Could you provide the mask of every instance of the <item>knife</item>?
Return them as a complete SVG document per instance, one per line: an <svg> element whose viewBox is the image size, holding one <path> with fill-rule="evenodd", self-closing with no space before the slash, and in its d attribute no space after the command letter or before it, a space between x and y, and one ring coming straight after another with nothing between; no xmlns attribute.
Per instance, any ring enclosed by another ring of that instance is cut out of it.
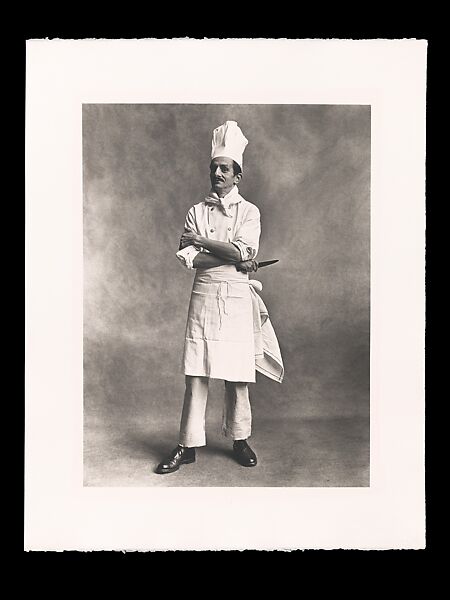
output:
<svg viewBox="0 0 450 600"><path fill-rule="evenodd" d="M275 263L279 261L279 259L273 259L275 260L270 260L258 262L258 269L262 267L264 267Z"/></svg>

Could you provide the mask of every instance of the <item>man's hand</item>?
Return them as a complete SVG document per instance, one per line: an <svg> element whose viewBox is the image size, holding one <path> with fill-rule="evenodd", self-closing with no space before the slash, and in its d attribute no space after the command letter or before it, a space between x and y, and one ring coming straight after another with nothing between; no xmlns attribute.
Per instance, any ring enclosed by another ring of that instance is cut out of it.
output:
<svg viewBox="0 0 450 600"><path fill-rule="evenodd" d="M253 260L242 261L235 264L236 270L246 273L251 272L256 272L258 269L258 263L256 260L252 259Z"/></svg>
<svg viewBox="0 0 450 600"><path fill-rule="evenodd" d="M201 242L201 236L195 233L191 232L186 232L182 234L180 241L179 250L183 249L188 246L193 245L199 248L201 245L200 240Z"/></svg>

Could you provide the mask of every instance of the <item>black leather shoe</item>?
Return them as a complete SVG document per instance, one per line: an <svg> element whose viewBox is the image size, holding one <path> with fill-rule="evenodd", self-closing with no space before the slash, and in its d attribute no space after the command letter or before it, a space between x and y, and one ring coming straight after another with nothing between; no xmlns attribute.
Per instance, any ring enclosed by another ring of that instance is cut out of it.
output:
<svg viewBox="0 0 450 600"><path fill-rule="evenodd" d="M171 473L179 469L180 465L185 464L189 464L195 462L196 458L195 453L195 448L188 448L177 446L168 457L168 458L159 464L155 471L158 474L162 474Z"/></svg>
<svg viewBox="0 0 450 600"><path fill-rule="evenodd" d="M257 465L257 458L255 454L249 446L246 440L236 440L233 444L233 449L234 455L238 463L246 467L252 467Z"/></svg>

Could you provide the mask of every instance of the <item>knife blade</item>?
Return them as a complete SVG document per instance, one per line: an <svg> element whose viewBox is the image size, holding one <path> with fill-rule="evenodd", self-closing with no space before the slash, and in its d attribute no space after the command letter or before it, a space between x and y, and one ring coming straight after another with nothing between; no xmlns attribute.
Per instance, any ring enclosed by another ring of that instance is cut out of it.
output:
<svg viewBox="0 0 450 600"><path fill-rule="evenodd" d="M275 260L270 260L258 262L258 269L262 267L264 267L275 263L279 261L279 259L273 259Z"/></svg>

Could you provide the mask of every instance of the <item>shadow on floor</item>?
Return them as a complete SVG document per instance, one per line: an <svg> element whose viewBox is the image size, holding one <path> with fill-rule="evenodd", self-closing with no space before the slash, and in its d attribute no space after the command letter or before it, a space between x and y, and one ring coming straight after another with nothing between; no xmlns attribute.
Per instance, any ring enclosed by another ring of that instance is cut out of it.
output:
<svg viewBox="0 0 450 600"><path fill-rule="evenodd" d="M347 487L369 486L369 420L360 418L346 419L315 419L292 421L265 421L258 423L250 442L258 457L258 466L250 469L237 465L233 457L231 440L212 435L208 436L208 445L197 450L197 461L191 465L183 465L178 472L160 476L154 472L157 465L177 444L176 433L159 428L154 424L130 423L126 425L122 422L105 430L98 426L85 428L85 450L84 454L85 486L152 486L161 487L184 486L206 486L227 487L232 486Z"/></svg>
<svg viewBox="0 0 450 600"><path fill-rule="evenodd" d="M178 444L168 442L168 436L164 436L159 433L151 436L144 434L135 434L131 433L124 442L128 447L131 452L135 452L141 456L145 456L154 463L154 469L156 469L157 464L163 460ZM197 450L197 455L200 451L204 456L218 456L229 460L235 463L235 461L231 445L226 447L216 442L208 442L207 446Z"/></svg>

